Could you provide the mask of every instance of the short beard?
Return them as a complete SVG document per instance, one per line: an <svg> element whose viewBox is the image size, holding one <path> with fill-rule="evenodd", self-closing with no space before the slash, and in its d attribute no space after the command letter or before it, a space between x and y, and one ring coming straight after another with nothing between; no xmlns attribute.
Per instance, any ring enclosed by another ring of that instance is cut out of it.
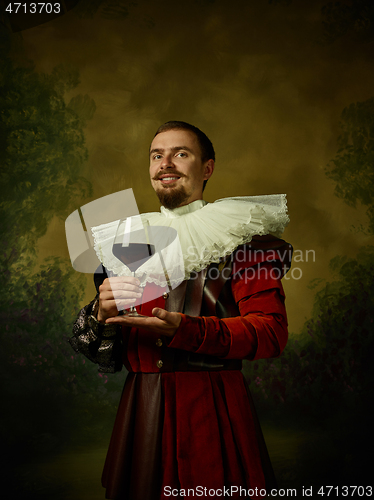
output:
<svg viewBox="0 0 374 500"><path fill-rule="evenodd" d="M171 210L176 208L180 206L184 202L188 199L188 194L183 186L177 189L176 188L166 189L163 188L159 191L155 191L159 199L161 204L166 208Z"/></svg>

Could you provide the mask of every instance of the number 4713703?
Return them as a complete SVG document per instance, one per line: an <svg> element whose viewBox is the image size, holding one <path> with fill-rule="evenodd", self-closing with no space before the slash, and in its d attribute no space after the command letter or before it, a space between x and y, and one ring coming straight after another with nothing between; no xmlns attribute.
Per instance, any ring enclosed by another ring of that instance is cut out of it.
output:
<svg viewBox="0 0 374 500"><path fill-rule="evenodd" d="M49 14L53 13L57 14L61 12L61 5L59 2L51 3L40 3L42 2L34 3L24 3L10 2L5 9L5 11L11 14L23 13L28 14L38 14L45 13Z"/></svg>
<svg viewBox="0 0 374 500"><path fill-rule="evenodd" d="M325 496L330 497L328 496L354 497L352 496L361 497L371 497L373 493L372 486L321 486L317 492L317 494L321 496Z"/></svg>

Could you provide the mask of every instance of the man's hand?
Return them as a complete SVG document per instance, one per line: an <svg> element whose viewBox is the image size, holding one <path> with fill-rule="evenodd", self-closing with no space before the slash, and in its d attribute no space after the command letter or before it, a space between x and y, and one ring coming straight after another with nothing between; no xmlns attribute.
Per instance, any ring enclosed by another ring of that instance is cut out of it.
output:
<svg viewBox="0 0 374 500"><path fill-rule="evenodd" d="M108 318L117 317L119 310L126 308L128 308L141 298L143 291L143 289L139 287L139 280L133 277L112 277L104 280L99 289L99 308L97 316L97 320L103 324Z"/></svg>
<svg viewBox="0 0 374 500"><path fill-rule="evenodd" d="M137 317L119 316L107 318L106 324L122 324L126 326L138 328L154 332L155 334L162 335L169 337L173 337L177 330L181 322L182 317L180 313L170 312L160 308L154 308L152 311L153 317Z"/></svg>

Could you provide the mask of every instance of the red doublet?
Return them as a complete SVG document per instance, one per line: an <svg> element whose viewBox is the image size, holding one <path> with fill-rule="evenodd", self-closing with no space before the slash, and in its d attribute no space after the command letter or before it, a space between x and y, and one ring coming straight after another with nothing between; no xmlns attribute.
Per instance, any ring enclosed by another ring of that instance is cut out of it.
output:
<svg viewBox="0 0 374 500"><path fill-rule="evenodd" d="M206 498L220 498L224 488L266 489L267 459L261 432L244 378L240 370L166 372L159 367L165 345L161 346L157 337L149 332L124 329L124 364L130 373L121 400L103 475L103 484L107 489L107 499L154 500L183 497L170 495L171 489L187 491L200 487L218 491L216 496L206 494ZM182 316L182 322L175 335L169 343L167 349L177 349L229 359L259 359L279 356L287 343L287 324L283 288L277 273L279 262L268 262L264 252L260 262L249 256L241 262L234 261L231 282L232 293L240 311L240 316L229 318ZM142 313L150 315L153 307L163 307L165 299L161 298L143 305ZM143 483L148 480L152 482L148 488ZM230 498L241 498L238 493Z"/></svg>

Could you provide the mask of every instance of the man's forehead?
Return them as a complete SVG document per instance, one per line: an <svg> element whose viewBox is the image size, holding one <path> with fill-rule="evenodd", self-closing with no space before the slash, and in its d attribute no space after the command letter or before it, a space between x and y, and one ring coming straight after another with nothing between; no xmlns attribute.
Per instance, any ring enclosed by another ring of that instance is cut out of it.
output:
<svg viewBox="0 0 374 500"><path fill-rule="evenodd" d="M196 137L194 133L187 130L179 129L173 129L168 131L162 132L156 135L153 140L151 144L150 150L159 149L170 149L184 146L191 147L198 147L198 142Z"/></svg>

